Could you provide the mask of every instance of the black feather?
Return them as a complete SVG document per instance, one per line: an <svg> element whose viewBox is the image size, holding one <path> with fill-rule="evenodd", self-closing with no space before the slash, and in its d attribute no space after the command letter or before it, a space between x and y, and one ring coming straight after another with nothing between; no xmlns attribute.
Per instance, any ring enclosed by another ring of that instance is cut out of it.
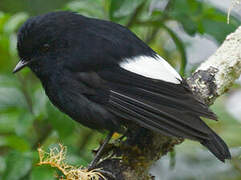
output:
<svg viewBox="0 0 241 180"><path fill-rule="evenodd" d="M101 77L107 81L111 82L115 88L121 89L125 92L126 91L133 94L137 94L141 97L145 96L145 97L153 102L153 103L167 105L170 107L177 108L181 111L187 111L191 114L217 120L216 116L213 112L209 110L208 106L203 103L195 98L195 97L187 86L187 85L184 79L180 84L175 84L159 80L155 80L141 76L125 70L121 68L112 68L111 72L107 70L99 71L98 73Z"/></svg>

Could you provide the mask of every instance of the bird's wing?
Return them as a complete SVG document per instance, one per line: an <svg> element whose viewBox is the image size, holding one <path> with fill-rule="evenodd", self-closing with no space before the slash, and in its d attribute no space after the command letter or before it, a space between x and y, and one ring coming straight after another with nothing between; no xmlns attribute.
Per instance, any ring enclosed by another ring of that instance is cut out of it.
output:
<svg viewBox="0 0 241 180"><path fill-rule="evenodd" d="M217 117L210 111L206 105L195 99L195 98L183 80L178 80L179 83L173 83L144 76L134 73L123 68L116 66L116 67L104 69L93 72L83 72L78 74L78 78L87 85L95 89L95 95L91 94L91 95L85 94L89 99L104 106L109 111L119 117L135 122L148 129L156 131L169 136L182 137L200 141L203 140L208 140L210 131L209 129L200 118L200 116L215 119Z"/></svg>

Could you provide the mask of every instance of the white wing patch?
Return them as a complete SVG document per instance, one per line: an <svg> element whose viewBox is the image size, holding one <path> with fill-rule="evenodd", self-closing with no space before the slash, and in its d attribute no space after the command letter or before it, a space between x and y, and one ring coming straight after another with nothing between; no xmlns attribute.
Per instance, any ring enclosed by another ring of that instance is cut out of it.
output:
<svg viewBox="0 0 241 180"><path fill-rule="evenodd" d="M127 70L132 72L149 78L161 80L177 84L180 84L181 77L173 67L166 61L161 57L157 54L156 57L144 56L138 56L136 57L123 60L120 64L121 67Z"/></svg>

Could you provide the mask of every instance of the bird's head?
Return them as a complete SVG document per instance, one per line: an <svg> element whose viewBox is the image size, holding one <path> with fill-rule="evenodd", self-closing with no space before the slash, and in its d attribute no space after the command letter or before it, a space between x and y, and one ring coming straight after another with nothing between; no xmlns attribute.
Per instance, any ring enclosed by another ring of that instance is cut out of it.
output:
<svg viewBox="0 0 241 180"><path fill-rule="evenodd" d="M25 22L19 30L17 40L17 48L20 59L13 72L17 72L26 66L30 67L32 71L38 75L49 70L50 68L53 69L57 68L61 64L63 60L70 50L74 40L73 27L75 27L75 23L77 22L76 18L80 18L80 16L74 13L68 12L55 12L31 18Z"/></svg>

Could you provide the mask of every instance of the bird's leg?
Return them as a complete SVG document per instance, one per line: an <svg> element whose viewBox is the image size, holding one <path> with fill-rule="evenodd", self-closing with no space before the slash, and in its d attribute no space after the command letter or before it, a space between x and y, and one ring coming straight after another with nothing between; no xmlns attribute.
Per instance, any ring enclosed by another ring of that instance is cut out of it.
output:
<svg viewBox="0 0 241 180"><path fill-rule="evenodd" d="M113 132L109 132L109 133L105 139L103 143L98 150L94 158L88 167L88 170L92 170L96 165L97 163L100 159L103 151L106 145L107 145L111 138L113 134Z"/></svg>

